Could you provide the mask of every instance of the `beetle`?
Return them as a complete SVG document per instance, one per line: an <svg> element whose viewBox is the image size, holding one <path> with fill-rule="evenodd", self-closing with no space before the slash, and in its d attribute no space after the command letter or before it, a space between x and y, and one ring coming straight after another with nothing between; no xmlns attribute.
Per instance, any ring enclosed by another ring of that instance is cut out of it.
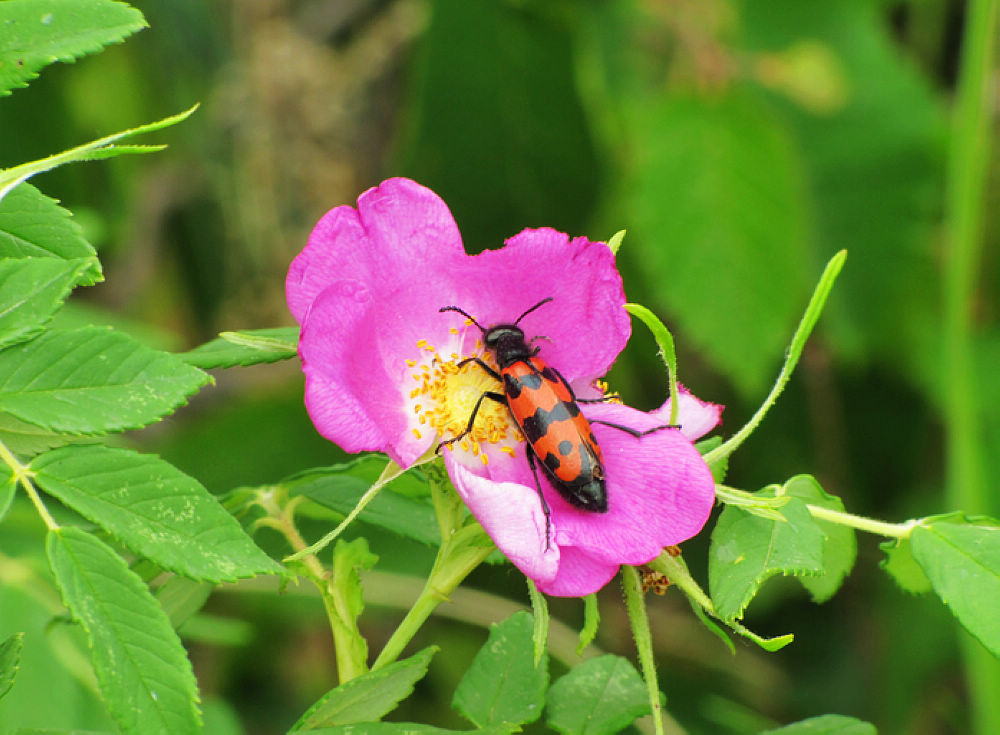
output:
<svg viewBox="0 0 1000 735"><path fill-rule="evenodd" d="M492 353L499 368L499 372L479 357L470 357L458 362L458 368L473 362L503 385L503 393L487 390L479 396L464 431L439 445L446 446L461 439L472 431L478 411L484 400L489 399L505 404L528 443L527 456L548 523L549 509L542 495L536 468L536 459L540 462L556 490L573 506L591 512L604 513L608 510L605 471L601 449L591 429L591 423L606 425L638 437L675 425L666 425L640 430L596 419L588 421L581 411L578 403L599 403L606 399L577 399L571 387L559 372L538 355L540 348L531 345L537 337L528 342L519 324L522 319L554 298L548 297L529 308L513 322L485 327L458 306L443 306L438 312L454 311L461 314L482 331L485 348Z"/></svg>

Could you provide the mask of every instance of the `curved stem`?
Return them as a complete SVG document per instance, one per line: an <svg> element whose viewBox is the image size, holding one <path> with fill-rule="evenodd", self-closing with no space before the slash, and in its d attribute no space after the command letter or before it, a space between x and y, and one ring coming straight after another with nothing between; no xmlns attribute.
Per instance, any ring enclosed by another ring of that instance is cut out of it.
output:
<svg viewBox="0 0 1000 735"><path fill-rule="evenodd" d="M372 672L395 661L438 605L447 600L449 596L467 576L493 552L494 546L476 544L474 536L486 535L477 525L465 527L441 546L431 572L420 594L388 641L371 667Z"/></svg>

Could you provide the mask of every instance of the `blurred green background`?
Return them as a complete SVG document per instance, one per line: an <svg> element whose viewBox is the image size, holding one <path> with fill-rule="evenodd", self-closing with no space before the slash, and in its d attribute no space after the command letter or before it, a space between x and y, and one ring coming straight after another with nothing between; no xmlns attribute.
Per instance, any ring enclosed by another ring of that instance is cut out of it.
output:
<svg viewBox="0 0 1000 735"><path fill-rule="evenodd" d="M1000 446L997 165L990 168L982 249L972 286L958 294L971 311L966 379L974 397L972 441L981 473L977 491L947 494L950 389L945 289L950 259L946 198L952 112L966 5L958 0L633 0L150 0L137 3L152 27L95 57L53 67L0 104L0 166L12 165L202 103L194 118L157 136L171 145L165 153L60 169L34 182L73 211L104 259L107 282L77 295L64 318L114 323L163 347L188 349L224 330L292 324L282 295L286 268L320 215L392 175L407 175L436 190L450 205L470 251L492 248L524 227L546 225L599 240L628 229L619 258L629 298L654 309L675 333L682 381L704 399L726 404L724 431L733 432L754 412L778 371L785 346L824 263L842 247L850 251L846 267L794 380L764 424L731 462L728 484L751 490L808 471L855 512L895 521L952 509L1000 515L996 454ZM990 716L970 703L970 688L1000 682L996 665L969 663L967 642L939 601L899 591L880 569L877 538L862 536L856 570L834 600L818 608L790 580L772 580L748 611L747 625L765 635L795 632L795 644L770 656L739 641L735 657L696 622L680 594L649 600L669 714L691 733L741 733L832 711L872 721L882 733L968 733ZM301 587L283 593L246 586L215 592L199 624L185 631L206 704L209 732L279 733L336 681L332 648L321 604ZM337 461L344 455L316 435L302 406L297 362L228 371L172 419L128 439L167 458L217 492L275 481L296 470ZM70 675L51 658L72 659L72 630L58 628L26 642L22 675L0 714L1 723L107 727L85 674ZM504 616L495 597L462 594L447 609L466 623L435 617L415 645L442 645L428 678L394 718L464 727L447 706L456 682L485 636L481 625ZM641 328L610 376L629 404L658 406L666 389L651 338ZM405 577L370 576L374 598L363 627L377 647L414 595ZM23 630L42 631L57 605L39 581L32 595L4 586L0 614ZM358 528L371 538L383 571L417 576L429 567L432 552ZM618 590L603 592L600 648L632 655ZM507 566L478 571L466 586L525 604L523 581ZM703 576L706 538L684 545L689 564ZM553 600L554 613L579 627L581 605ZM5 526L4 553L34 548ZM72 702L55 713L44 702Z"/></svg>

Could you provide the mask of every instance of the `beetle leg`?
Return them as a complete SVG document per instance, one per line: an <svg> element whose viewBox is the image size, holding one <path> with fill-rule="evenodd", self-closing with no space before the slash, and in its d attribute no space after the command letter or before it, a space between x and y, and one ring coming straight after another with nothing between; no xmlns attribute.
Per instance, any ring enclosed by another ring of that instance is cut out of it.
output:
<svg viewBox="0 0 1000 735"><path fill-rule="evenodd" d="M658 426L645 430L639 430L629 427L601 420L593 419L588 419L590 424L601 424L625 432L637 438L665 429L672 428L681 428L679 424L666 424Z"/></svg>
<svg viewBox="0 0 1000 735"><path fill-rule="evenodd" d="M503 382L500 374L486 363L480 357L469 357L457 363L457 367L460 368L471 362L475 362L479 366L492 377L498 381Z"/></svg>
<svg viewBox="0 0 1000 735"><path fill-rule="evenodd" d="M546 538L546 552L550 547L551 523L550 518L550 510L541 490L540 483L537 472L534 451L527 445L526 450L527 459L535 480L536 488L543 510L545 517L546 528L545 532Z"/></svg>

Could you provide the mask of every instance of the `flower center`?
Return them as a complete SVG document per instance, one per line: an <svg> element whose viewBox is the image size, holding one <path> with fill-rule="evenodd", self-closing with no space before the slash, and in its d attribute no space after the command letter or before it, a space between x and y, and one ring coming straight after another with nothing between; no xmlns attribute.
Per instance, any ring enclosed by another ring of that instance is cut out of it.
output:
<svg viewBox="0 0 1000 735"><path fill-rule="evenodd" d="M432 359L424 361L406 360L416 385L409 394L420 425L425 426L446 440L464 433L478 401L485 392L503 393L503 386L477 363L470 361L460 367L459 363L470 357L453 353L446 358L424 340L418 340L417 347ZM498 445L499 450L511 456L515 454L513 443L524 440L504 404L486 397L480 404L471 431L456 442L446 446L452 450L458 448L479 457L484 465L489 462L484 445ZM483 352L481 342L476 341L477 356L496 370L496 366L489 354ZM419 439L422 435L422 428L413 428L414 434Z"/></svg>

